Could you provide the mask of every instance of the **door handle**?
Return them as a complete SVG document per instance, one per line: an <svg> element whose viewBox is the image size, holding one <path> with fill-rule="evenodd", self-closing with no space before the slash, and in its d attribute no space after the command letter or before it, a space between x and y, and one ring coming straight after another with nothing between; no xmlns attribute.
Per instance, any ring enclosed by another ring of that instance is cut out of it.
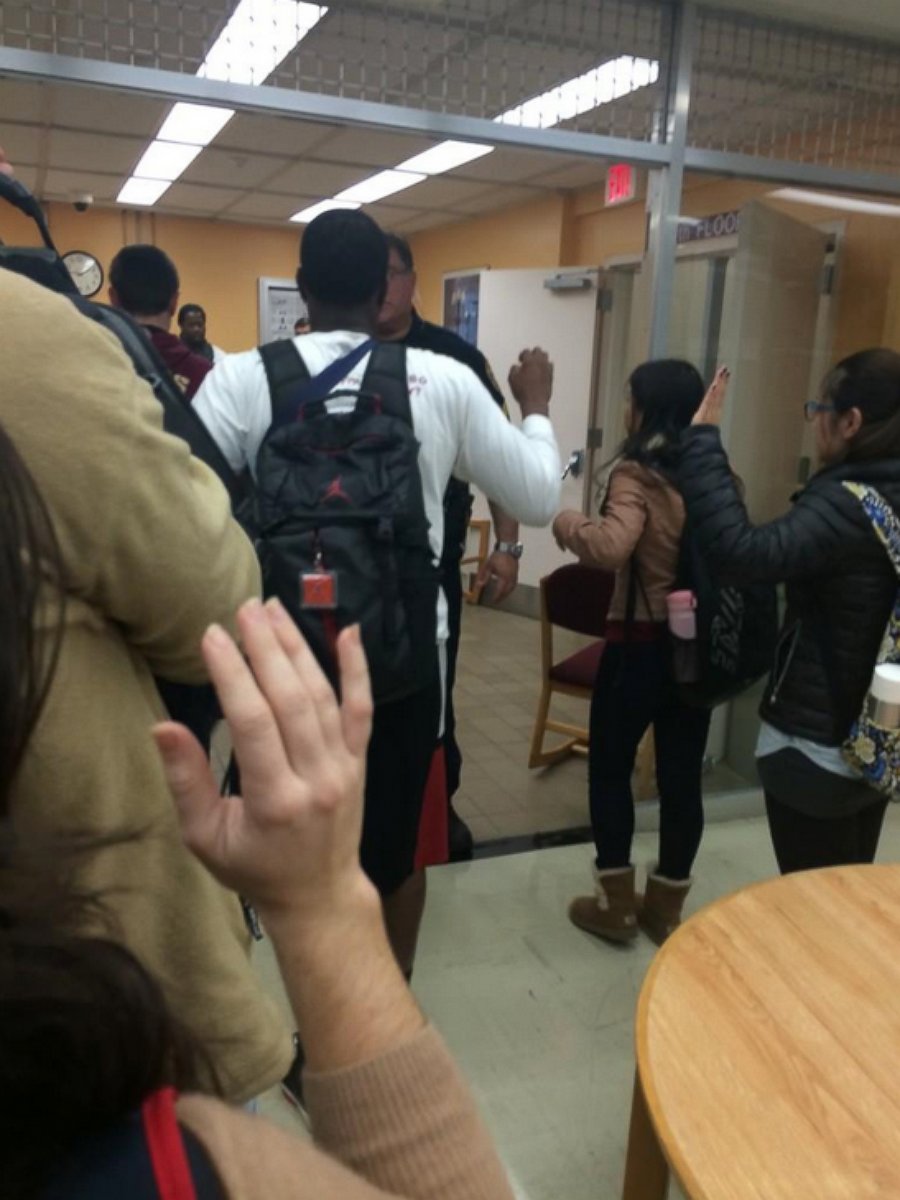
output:
<svg viewBox="0 0 900 1200"><path fill-rule="evenodd" d="M578 479L581 475L583 470L584 460L584 449L578 449L571 452L565 468L560 479L564 480L571 474L573 478Z"/></svg>

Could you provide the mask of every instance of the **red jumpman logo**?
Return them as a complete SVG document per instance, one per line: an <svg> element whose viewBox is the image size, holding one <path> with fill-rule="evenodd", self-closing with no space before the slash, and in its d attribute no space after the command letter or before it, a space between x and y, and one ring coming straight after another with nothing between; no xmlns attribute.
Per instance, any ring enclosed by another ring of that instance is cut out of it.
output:
<svg viewBox="0 0 900 1200"><path fill-rule="evenodd" d="M332 500L342 500L347 503L351 502L350 498L343 488L340 476L338 476L329 483L323 496L323 501Z"/></svg>

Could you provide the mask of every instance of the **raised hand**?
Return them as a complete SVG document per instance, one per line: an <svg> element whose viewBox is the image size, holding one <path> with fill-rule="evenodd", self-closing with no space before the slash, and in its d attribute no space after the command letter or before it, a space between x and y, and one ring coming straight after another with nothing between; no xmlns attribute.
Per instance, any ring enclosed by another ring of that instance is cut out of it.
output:
<svg viewBox="0 0 900 1200"><path fill-rule="evenodd" d="M712 382L703 399L692 421L692 425L720 425L724 404L731 375L729 368L721 365L717 370Z"/></svg>
<svg viewBox="0 0 900 1200"><path fill-rule="evenodd" d="M345 629L338 640L341 703L291 618L276 599L264 605L252 599L238 613L238 625L247 661L223 629L213 625L205 635L201 649L228 723L241 774L242 796L221 797L202 748L185 727L169 722L156 727L154 735L176 806L185 843L221 882L254 902L264 919L288 913L303 921L343 903L347 895L371 888L360 867L359 852L367 744L371 729L372 707L368 671L357 628Z"/></svg>

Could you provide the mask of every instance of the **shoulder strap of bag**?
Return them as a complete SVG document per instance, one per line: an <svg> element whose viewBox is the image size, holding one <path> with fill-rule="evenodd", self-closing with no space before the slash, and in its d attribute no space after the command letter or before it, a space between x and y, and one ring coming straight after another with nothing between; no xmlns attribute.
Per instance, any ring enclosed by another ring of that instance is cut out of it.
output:
<svg viewBox="0 0 900 1200"><path fill-rule="evenodd" d="M325 399L365 356L372 352L375 340L367 339L348 353L335 360L313 378L293 340L285 339L259 348L268 381L272 406L272 430L295 421L300 410L308 404Z"/></svg>
<svg viewBox="0 0 900 1200"><path fill-rule="evenodd" d="M407 368L406 347L398 343L380 343L374 347L363 382L362 390L377 395L385 412L401 419L412 427L412 419Z"/></svg>
<svg viewBox="0 0 900 1200"><path fill-rule="evenodd" d="M852 482L844 481L843 485L860 503L871 524L876 536L883 546L899 579L900 577L900 521L891 506L881 494L873 487Z"/></svg>
<svg viewBox="0 0 900 1200"><path fill-rule="evenodd" d="M175 1093L173 1088L164 1088L148 1096L141 1108L142 1121L149 1154L160 1200L198 1200L190 1166L175 1111Z"/></svg>

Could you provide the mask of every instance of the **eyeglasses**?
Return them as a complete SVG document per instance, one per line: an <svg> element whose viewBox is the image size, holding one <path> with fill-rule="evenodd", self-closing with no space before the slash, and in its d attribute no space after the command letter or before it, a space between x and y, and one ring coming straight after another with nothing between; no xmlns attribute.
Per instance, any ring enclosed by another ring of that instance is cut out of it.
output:
<svg viewBox="0 0 900 1200"><path fill-rule="evenodd" d="M410 268L405 268L388 267L387 272L387 278L390 280L410 275L412 273Z"/></svg>
<svg viewBox="0 0 900 1200"><path fill-rule="evenodd" d="M837 411L834 404L827 404L814 400L810 400L804 404L804 412L806 420L810 422L814 421L817 415L820 413Z"/></svg>

